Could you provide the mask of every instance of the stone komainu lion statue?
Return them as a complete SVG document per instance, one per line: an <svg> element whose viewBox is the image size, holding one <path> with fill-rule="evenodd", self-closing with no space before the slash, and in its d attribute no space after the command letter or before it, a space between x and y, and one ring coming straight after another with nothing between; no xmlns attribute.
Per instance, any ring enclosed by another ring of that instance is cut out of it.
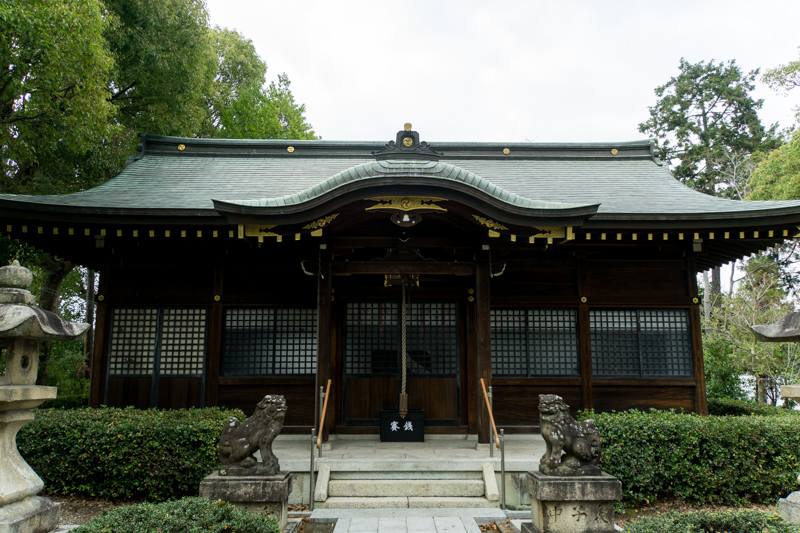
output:
<svg viewBox="0 0 800 533"><path fill-rule="evenodd" d="M231 417L222 431L218 452L218 456L223 465L248 469L248 473L274 475L278 473L280 469L278 460L272 451L272 442L278 435L282 428L287 409L285 397L281 395L266 395L257 405L254 414L241 423L236 417ZM259 467L254 453L260 449L263 465Z"/></svg>
<svg viewBox="0 0 800 533"><path fill-rule="evenodd" d="M560 396L541 394L539 398L540 421L541 433L546 443L546 453L541 457L539 471L548 475L601 475L601 470L598 466L601 453L601 437L593 420L587 420L580 424L569 414L569 407Z"/></svg>

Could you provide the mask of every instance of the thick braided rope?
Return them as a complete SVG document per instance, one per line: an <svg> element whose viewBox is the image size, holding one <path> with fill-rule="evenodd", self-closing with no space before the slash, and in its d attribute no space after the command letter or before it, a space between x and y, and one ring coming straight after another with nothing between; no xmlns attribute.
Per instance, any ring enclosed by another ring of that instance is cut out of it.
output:
<svg viewBox="0 0 800 533"><path fill-rule="evenodd" d="M406 306L406 283L404 279L402 286L402 295L401 318L401 342L402 364L402 375L401 394L406 394L406 381L407 375L406 367L407 363L406 356L406 317L407 313Z"/></svg>

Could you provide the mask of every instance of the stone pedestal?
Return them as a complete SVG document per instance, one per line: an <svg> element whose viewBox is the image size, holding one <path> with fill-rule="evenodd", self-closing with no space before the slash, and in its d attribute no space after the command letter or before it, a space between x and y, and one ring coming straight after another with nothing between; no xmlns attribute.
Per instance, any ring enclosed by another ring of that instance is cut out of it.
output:
<svg viewBox="0 0 800 533"><path fill-rule="evenodd" d="M34 496L0 507L0 533L37 533L54 531L58 526L60 509L59 505L46 498Z"/></svg>
<svg viewBox="0 0 800 533"><path fill-rule="evenodd" d="M779 515L785 520L792 523L800 525L800 491L791 492L786 498L779 499L777 507Z"/></svg>
<svg viewBox="0 0 800 533"><path fill-rule="evenodd" d="M529 490L531 494L531 523L524 522L523 526L527 531L539 533L614 533L614 501L621 499L621 481L605 472L598 476L580 476L560 477L546 475L538 472L528 472Z"/></svg>
<svg viewBox="0 0 800 533"><path fill-rule="evenodd" d="M288 509L288 499L292 489L292 477L290 472L281 472L273 476L223 476L217 471L203 479L200 485L199 496L213 501L220 500L225 501L256 514L278 518L281 530L286 526Z"/></svg>

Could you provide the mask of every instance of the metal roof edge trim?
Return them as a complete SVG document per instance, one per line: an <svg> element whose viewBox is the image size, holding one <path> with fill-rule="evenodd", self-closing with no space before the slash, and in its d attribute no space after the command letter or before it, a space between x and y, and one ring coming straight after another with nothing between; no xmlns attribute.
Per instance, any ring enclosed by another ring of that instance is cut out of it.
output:
<svg viewBox="0 0 800 533"><path fill-rule="evenodd" d="M371 157L371 150L383 148L387 142L381 141L349 141L285 139L240 139L194 138L167 136L145 133L140 133L140 153L162 152L156 148L158 145L181 144L188 147L193 146L212 147L216 146L229 149L263 147L281 148L289 146L336 150L366 150ZM586 150L610 150L614 148L625 150L644 150L652 153L654 144L651 139L632 141L612 142L563 143L505 142L484 142L428 141L429 145L438 151L450 150L491 151L502 152L504 148L509 148L511 157L517 152L535 152L545 150L555 150L568 152ZM182 155L179 151L174 155Z"/></svg>

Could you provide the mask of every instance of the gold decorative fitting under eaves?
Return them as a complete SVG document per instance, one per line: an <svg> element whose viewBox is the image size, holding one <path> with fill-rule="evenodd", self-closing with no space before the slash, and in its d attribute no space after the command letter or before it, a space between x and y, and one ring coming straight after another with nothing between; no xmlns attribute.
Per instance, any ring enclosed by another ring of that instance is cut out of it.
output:
<svg viewBox="0 0 800 533"><path fill-rule="evenodd" d="M295 149L293 146L289 146L288 148L287 146L287 152L292 153L296 150Z"/></svg>
<svg viewBox="0 0 800 533"><path fill-rule="evenodd" d="M509 155L510 153L510 149L508 148L504 148L503 150L503 154L505 155Z"/></svg>
<svg viewBox="0 0 800 533"><path fill-rule="evenodd" d="M447 201L446 199L429 197L401 196L388 196L384 197L379 197L367 198L366 200L380 203L366 208L365 210L387 210L412 211L417 210L440 211L445 212L448 210L435 204L435 202L440 202Z"/></svg>
<svg viewBox="0 0 800 533"><path fill-rule="evenodd" d="M334 220L340 213L336 213L325 217L321 218L302 227L302 229L318 229L322 228Z"/></svg>
<svg viewBox="0 0 800 533"><path fill-rule="evenodd" d="M183 144L179 144L178 147L177 147L179 151L181 151L185 150L185 145Z"/></svg>
<svg viewBox="0 0 800 533"><path fill-rule="evenodd" d="M611 154L615 156L619 154L618 149L615 148L611 150Z"/></svg>
<svg viewBox="0 0 800 533"><path fill-rule="evenodd" d="M482 225L490 229L499 230L508 230L507 227L493 220L482 217L478 215L473 214L473 217Z"/></svg>
<svg viewBox="0 0 800 533"><path fill-rule="evenodd" d="M585 297L581 297L580 301L582 302L580 303L587 303L588 300L587 297L583 296Z"/></svg>

